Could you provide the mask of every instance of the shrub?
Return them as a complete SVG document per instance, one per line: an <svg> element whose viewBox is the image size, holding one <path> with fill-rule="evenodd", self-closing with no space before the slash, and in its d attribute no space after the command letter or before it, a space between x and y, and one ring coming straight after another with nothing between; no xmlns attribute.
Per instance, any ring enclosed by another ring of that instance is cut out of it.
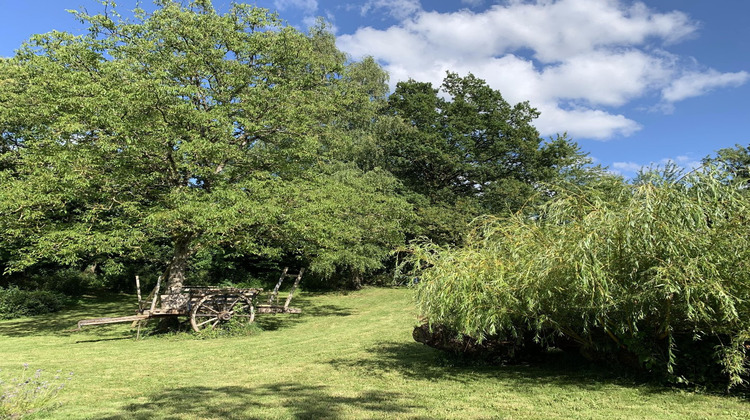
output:
<svg viewBox="0 0 750 420"><path fill-rule="evenodd" d="M520 343L532 331L538 342L553 346L559 341L575 342L586 356L609 360L627 360L649 371L665 374L680 381L700 382L712 374L720 374L729 388L741 384L748 373L750 330L750 234L747 215L750 210L750 194L741 184L712 169L689 174L671 182L653 175L638 185L610 185L606 188L558 187L555 197L531 217L526 213L503 219L484 219L464 247L455 249L423 243L414 247L414 263L424 267L418 286L418 305L429 321L481 340L487 337Z"/></svg>
<svg viewBox="0 0 750 420"><path fill-rule="evenodd" d="M67 299L64 295L55 292L39 290L35 291L22 290L15 286L10 286L7 288L0 287L0 319L8 319L26 316L30 316L58 311L66 304Z"/></svg>

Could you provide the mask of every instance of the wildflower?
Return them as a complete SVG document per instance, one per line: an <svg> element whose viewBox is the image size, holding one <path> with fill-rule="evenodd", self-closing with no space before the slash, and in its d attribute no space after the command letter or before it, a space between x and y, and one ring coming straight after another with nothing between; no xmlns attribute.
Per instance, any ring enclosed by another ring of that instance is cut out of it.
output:
<svg viewBox="0 0 750 420"><path fill-rule="evenodd" d="M25 413L35 412L44 409L48 409L59 404L52 401L63 387L63 384L58 384L61 375L57 375L56 381L52 382L43 379L43 369L36 369L34 375L28 375L24 372L29 370L29 364L24 362L22 374L20 377L13 378L8 381L0 381L0 418L16 418ZM70 380L69 376L66 380Z"/></svg>

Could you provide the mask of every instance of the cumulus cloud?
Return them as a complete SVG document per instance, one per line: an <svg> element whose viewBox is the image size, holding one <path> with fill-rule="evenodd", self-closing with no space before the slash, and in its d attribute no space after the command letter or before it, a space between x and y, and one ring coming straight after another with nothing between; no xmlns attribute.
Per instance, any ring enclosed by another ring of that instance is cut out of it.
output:
<svg viewBox="0 0 750 420"><path fill-rule="evenodd" d="M729 87L736 87L742 85L750 78L750 74L744 71L733 73L721 73L713 69L703 72L695 72L687 74L675 80L668 86L662 90L663 99L669 102L676 102L688 98L702 95L716 88Z"/></svg>
<svg viewBox="0 0 750 420"><path fill-rule="evenodd" d="M416 19L403 23L412 32L426 36L439 45L445 43L466 47L491 49L494 53L503 54L517 49L526 48L533 50L535 58L543 62L564 61L569 57L601 48L642 44L650 38L659 38L668 43L681 40L695 32L697 27L686 14L676 11L663 14L653 12L640 2L626 8L619 0L539 0L532 3L514 0L506 4L498 4L479 14L466 10L451 13L423 12ZM474 41L467 45L466 39Z"/></svg>
<svg viewBox="0 0 750 420"><path fill-rule="evenodd" d="M371 0L366 3L363 12L386 7L401 23L384 29L360 28L354 33L338 37L339 47L356 58L371 55L378 59L390 73L392 83L410 78L439 85L448 69L463 75L470 72L484 79L510 102L528 101L543 113L536 123L543 136L565 131L576 137L603 139L630 135L640 128L639 124L614 109L646 96L660 93L666 104L702 94L712 89L745 83L749 76L746 72L722 73L713 70L688 74L681 69L680 58L664 51L669 45L695 35L699 25L680 11L659 13L638 2L632 3L621 0L510 0L491 6L481 13L465 9L449 13L423 10L418 0ZM480 3L475 0L463 0L464 4Z"/></svg>
<svg viewBox="0 0 750 420"><path fill-rule="evenodd" d="M540 132L546 135L554 133L566 132L577 137L601 140L607 140L614 136L628 136L641 129L641 125L623 115L609 113L601 110L584 108L569 110L562 109L554 104L538 107L544 117L540 117L535 125Z"/></svg>

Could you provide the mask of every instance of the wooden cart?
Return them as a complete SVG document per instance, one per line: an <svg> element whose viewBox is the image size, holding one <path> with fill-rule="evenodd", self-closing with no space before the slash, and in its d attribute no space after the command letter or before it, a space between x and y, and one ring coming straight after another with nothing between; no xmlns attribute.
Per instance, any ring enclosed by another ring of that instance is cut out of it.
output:
<svg viewBox="0 0 750 420"><path fill-rule="evenodd" d="M185 286L178 290L172 290L164 294L159 294L161 286L161 276L157 281L155 289L145 301L141 297L139 276L135 276L138 296L138 312L132 316L85 319L78 322L78 330L85 326L130 322L140 331L141 323L156 318L188 316L194 331L198 332L205 329L213 329L219 327L233 319L249 324L253 322L256 314L261 313L300 313L301 309L289 306L304 272L304 268L296 274L288 274L288 268L285 268L274 289L270 294L266 303L258 304L256 302L263 289L259 288L244 288ZM295 281L283 305L276 303L282 282L288 277L294 277Z"/></svg>

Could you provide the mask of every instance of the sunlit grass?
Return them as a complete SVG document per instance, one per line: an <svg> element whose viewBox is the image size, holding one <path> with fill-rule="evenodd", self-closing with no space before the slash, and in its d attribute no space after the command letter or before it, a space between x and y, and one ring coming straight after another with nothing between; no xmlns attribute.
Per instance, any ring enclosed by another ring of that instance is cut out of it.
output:
<svg viewBox="0 0 750 420"><path fill-rule="evenodd" d="M42 418L168 419L281 418L496 418L519 419L558 418L653 418L676 419L711 418L749 418L750 403L741 398L686 392L640 383L599 369L562 363L539 366L479 367L454 366L434 350L412 341L411 331L417 320L409 289L368 289L350 294L301 294L294 304L304 310L302 315L258 315L259 331L249 336L198 340L185 333L136 340L128 325L96 327L75 333L67 332L80 318L125 315L134 311L134 297L117 295L104 300L86 300L77 307L58 314L0 322L0 370L18 369L24 362L47 371L75 371L75 376L55 399L63 404L59 408L36 415Z"/></svg>

